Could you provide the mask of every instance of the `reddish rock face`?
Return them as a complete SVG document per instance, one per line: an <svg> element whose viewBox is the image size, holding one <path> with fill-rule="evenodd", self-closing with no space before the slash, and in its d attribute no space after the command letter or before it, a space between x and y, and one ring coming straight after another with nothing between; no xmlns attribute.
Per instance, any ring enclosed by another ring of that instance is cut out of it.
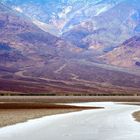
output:
<svg viewBox="0 0 140 140"><path fill-rule="evenodd" d="M127 40L115 49L112 51L100 57L103 60L107 63L110 64L115 65L120 67L135 68L139 68L140 64L139 66L140 58L140 38L139 36L135 36Z"/></svg>

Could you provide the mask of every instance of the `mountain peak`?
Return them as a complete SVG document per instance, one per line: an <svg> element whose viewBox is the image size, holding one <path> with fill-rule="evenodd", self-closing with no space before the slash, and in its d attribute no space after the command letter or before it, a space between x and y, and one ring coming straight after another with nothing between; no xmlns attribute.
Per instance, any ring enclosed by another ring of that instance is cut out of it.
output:
<svg viewBox="0 0 140 140"><path fill-rule="evenodd" d="M53 28L61 33L66 31L70 29L81 22L86 20L94 16L97 16L113 7L115 5L123 1L124 0L118 0L117 2L114 0L53 0L55 1L49 0L26 0L22 1L16 0L2 0L2 2L8 4L6 5L12 6L13 9L23 13L27 16L34 20L37 20L46 24L49 26L53 26ZM52 32L51 30L48 32Z"/></svg>

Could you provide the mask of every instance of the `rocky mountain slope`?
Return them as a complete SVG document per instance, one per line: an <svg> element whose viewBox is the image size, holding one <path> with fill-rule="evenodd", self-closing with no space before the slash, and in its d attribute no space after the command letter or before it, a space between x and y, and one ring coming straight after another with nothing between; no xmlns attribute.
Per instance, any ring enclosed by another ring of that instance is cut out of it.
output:
<svg viewBox="0 0 140 140"><path fill-rule="evenodd" d="M85 51L81 48L76 46L77 44L73 44L69 43L69 40L62 39L42 30L32 22L31 18L27 17L23 13L12 10L8 7L0 3L0 61L0 91L6 91L30 93L57 94L71 94L96 95L100 94L105 95L126 95L124 94L132 95L135 93L140 93L140 76L139 72L135 71L130 71L126 69L115 67L109 65L98 63L89 58L90 56L94 58L91 53L89 56L90 51ZM81 28L77 30L84 30ZM138 63L135 64L139 65Z"/></svg>
<svg viewBox="0 0 140 140"><path fill-rule="evenodd" d="M67 40L69 40L80 47L83 47L90 50L90 51L94 51L100 54L105 53L112 50L117 46L126 40L134 36L135 35L139 35L139 19L140 21L139 14L139 9L140 9L139 5L139 1L131 1L125 0L101 13L99 15L90 17L84 21L81 22L74 27L70 30L64 33L63 32L63 37ZM90 13L87 14L91 15Z"/></svg>
<svg viewBox="0 0 140 140"><path fill-rule="evenodd" d="M102 13L113 7L115 5L122 1L123 0L118 0L117 2L113 0L67 0L33 0L35 1L27 0L22 1L16 0L2 0L2 1L11 6L12 6L12 8L20 12L22 12L27 16L31 17L33 21L34 20L37 20L41 22L46 23L50 28L50 25L53 33L53 30L60 32L58 33L60 34L70 29L76 25L86 20L95 16L97 16Z"/></svg>
<svg viewBox="0 0 140 140"><path fill-rule="evenodd" d="M111 0L64 0L53 0L55 1L47 0L36 0L32 1L28 0L22 1L16 0L2 0L2 2L10 6L14 10L19 12L25 15L31 19L33 23L43 30L60 37L67 41L71 42L74 45L81 49L86 53L86 57L90 58L95 59L95 56L99 56L110 52L124 42L134 36L139 36L140 32L140 11L139 0L117 0L119 1Z"/></svg>
<svg viewBox="0 0 140 140"><path fill-rule="evenodd" d="M103 58L105 62L109 64L115 65L119 67L125 67L139 69L140 65L140 36L135 36L127 40L115 49L112 51L100 57L102 60Z"/></svg>
<svg viewBox="0 0 140 140"><path fill-rule="evenodd" d="M24 15L14 11L4 5L0 4L0 26L1 30L0 35L0 43L1 57L5 57L4 59L14 60L14 56L16 61L19 61L23 59L26 60L36 61L35 58L37 58L41 60L43 57L47 59L46 60L50 58L51 57L56 57L58 56L67 57L69 56L64 54L65 51L70 53L74 52L74 45L71 44L66 42L61 39L41 30L35 25L26 17ZM2 64L2 60L0 63ZM4 66L6 61L4 62ZM63 49L62 51L60 50Z"/></svg>
<svg viewBox="0 0 140 140"><path fill-rule="evenodd" d="M33 22L43 29L56 35L62 35L62 37L83 48L87 48L94 51L100 52L112 50L115 46L130 38L139 32L139 12L140 8L138 0L120 0L116 1L112 0L84 0L86 1L80 0L68 0L62 1L64 0L56 1L45 0L29 1L30 0L21 1L3 0L15 10L20 12L31 18ZM123 15L122 13L123 10Z"/></svg>

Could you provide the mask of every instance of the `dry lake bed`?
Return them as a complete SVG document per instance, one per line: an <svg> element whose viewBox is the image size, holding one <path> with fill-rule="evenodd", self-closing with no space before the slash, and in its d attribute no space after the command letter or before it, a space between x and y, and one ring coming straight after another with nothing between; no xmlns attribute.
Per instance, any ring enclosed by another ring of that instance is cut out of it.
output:
<svg viewBox="0 0 140 140"><path fill-rule="evenodd" d="M14 125L1 128L0 129L0 140L57 140L55 139L62 140L139 140L140 136L140 123L134 120L136 119L131 115L135 112L140 110L140 106L138 105L128 105L120 104L112 102L92 102L88 103L73 103L69 105L92 107L103 107L105 108L97 109L83 110L81 111L64 114L42 117L42 118L30 120L26 122Z"/></svg>

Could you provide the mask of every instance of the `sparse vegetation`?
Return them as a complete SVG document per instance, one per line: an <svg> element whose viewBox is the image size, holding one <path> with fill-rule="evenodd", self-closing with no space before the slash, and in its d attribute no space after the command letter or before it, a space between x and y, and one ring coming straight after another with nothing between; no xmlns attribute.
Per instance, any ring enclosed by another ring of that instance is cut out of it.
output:
<svg viewBox="0 0 140 140"><path fill-rule="evenodd" d="M0 102L24 102L22 101L29 103L27 102L48 103L64 103L81 102L97 102L106 101L123 102L140 102L140 96L0 96Z"/></svg>

